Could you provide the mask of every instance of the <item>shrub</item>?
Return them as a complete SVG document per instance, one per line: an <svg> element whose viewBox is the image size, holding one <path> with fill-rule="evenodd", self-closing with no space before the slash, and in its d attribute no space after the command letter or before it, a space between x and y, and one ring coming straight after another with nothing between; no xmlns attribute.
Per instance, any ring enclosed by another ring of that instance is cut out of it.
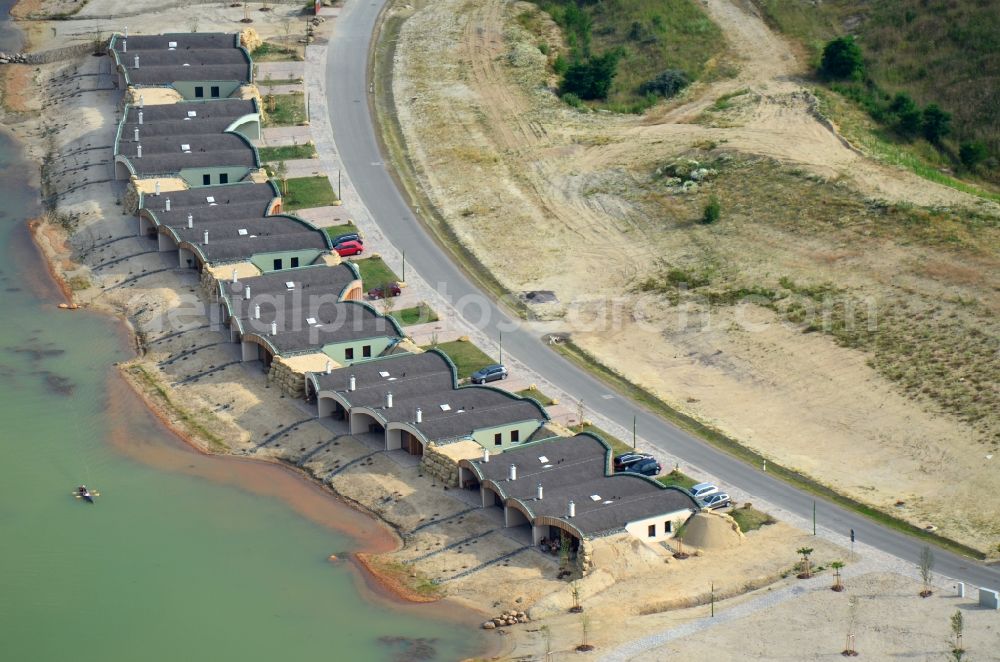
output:
<svg viewBox="0 0 1000 662"><path fill-rule="evenodd" d="M592 57L585 61L575 62L569 66L563 79L561 93L572 93L585 100L605 99L615 75L619 55L615 50L600 56Z"/></svg>
<svg viewBox="0 0 1000 662"><path fill-rule="evenodd" d="M941 109L935 104L930 104L924 110L922 116L922 126L924 136L931 142L937 144L939 140L950 132L951 115Z"/></svg>
<svg viewBox="0 0 1000 662"><path fill-rule="evenodd" d="M853 36L844 36L831 41L825 46L822 57L819 72L826 79L840 79L861 80L864 76L864 66L862 54L860 48L854 41Z"/></svg>
<svg viewBox="0 0 1000 662"><path fill-rule="evenodd" d="M541 53L545 55L548 55L550 51L550 48L548 43L543 42L538 44L538 48Z"/></svg>
<svg viewBox="0 0 1000 662"><path fill-rule="evenodd" d="M666 70L658 75L653 79L642 84L639 89L639 93L643 95L656 94L669 99L691 83L690 79L685 72L678 70Z"/></svg>
<svg viewBox="0 0 1000 662"><path fill-rule="evenodd" d="M895 116L895 128L901 134L908 137L912 137L920 132L923 119L923 115L911 97L906 93L897 93L894 98L888 109L891 114Z"/></svg>
<svg viewBox="0 0 1000 662"><path fill-rule="evenodd" d="M960 159L963 165L970 170L974 168L987 158L988 152L986 146L982 142L976 141L964 142L960 145L959 154Z"/></svg>
<svg viewBox="0 0 1000 662"><path fill-rule="evenodd" d="M566 93L561 96L561 99L567 104L578 109L584 107L584 103L576 94L570 93Z"/></svg>
<svg viewBox="0 0 1000 662"><path fill-rule="evenodd" d="M553 63L553 70L557 75L562 76L566 73L569 67L569 63L565 57L561 53L558 54Z"/></svg>
<svg viewBox="0 0 1000 662"><path fill-rule="evenodd" d="M708 203L705 207L702 219L702 223L707 224L713 224L720 218L721 212L721 206L718 200L715 196L712 195Z"/></svg>

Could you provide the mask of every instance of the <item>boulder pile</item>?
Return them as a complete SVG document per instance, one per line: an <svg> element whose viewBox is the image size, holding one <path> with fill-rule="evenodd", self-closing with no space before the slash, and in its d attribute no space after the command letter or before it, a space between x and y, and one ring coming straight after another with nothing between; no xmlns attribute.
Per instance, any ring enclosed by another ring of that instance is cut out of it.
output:
<svg viewBox="0 0 1000 662"><path fill-rule="evenodd" d="M524 611L509 610L502 612L499 616L487 621L482 624L483 629L491 630L504 626L511 626L520 623L526 623L531 620Z"/></svg>

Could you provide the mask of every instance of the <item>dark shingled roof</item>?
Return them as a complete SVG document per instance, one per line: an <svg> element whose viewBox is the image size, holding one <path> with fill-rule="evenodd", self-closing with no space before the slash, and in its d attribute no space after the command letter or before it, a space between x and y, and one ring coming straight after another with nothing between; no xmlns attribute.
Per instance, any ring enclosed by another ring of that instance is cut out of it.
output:
<svg viewBox="0 0 1000 662"><path fill-rule="evenodd" d="M252 63L247 53L240 47L237 35L213 34L175 34L158 36L134 35L125 40L121 35L116 35L110 45L110 50L118 65L124 69L129 84L157 86L168 85L180 81L237 81L248 84L252 78ZM139 68L135 67L135 56L139 56ZM127 50L122 50L123 42L127 42ZM176 42L176 48L169 47L171 42Z"/></svg>
<svg viewBox="0 0 1000 662"><path fill-rule="evenodd" d="M534 517L543 516L561 520L574 527L587 537L622 530L628 523L685 509L698 510L700 506L690 495L680 489L666 488L650 479L633 474L610 474L610 447L590 435L581 434L573 437L541 441L506 451L503 455L488 462L472 461L467 463L484 479L495 483L504 499L515 498ZM510 464L517 465L517 478L513 481L508 480ZM576 517L568 518L568 505L571 500L575 505ZM536 499L538 483L543 485L543 500Z"/></svg>
<svg viewBox="0 0 1000 662"><path fill-rule="evenodd" d="M252 146L240 135L231 133L219 134L190 134L144 137L140 133L140 143L142 147L142 158L138 157L135 143L128 144L125 150L120 150L120 155L126 158L138 175L161 175L177 173L186 168L225 166L245 167L249 169L260 168L259 158ZM190 151L185 153L182 149L182 145L189 145Z"/></svg>
<svg viewBox="0 0 1000 662"><path fill-rule="evenodd" d="M176 50L181 51L195 49L203 50L214 49L235 49L239 47L239 38L238 34L216 33L200 33L169 33L157 35L147 35L133 34L127 37L127 47L128 51L162 50L167 51L171 42L176 43ZM121 42L126 39L122 34L116 34L110 46L116 50L121 50Z"/></svg>
<svg viewBox="0 0 1000 662"><path fill-rule="evenodd" d="M273 200L279 196L276 190L271 183L238 182L233 184L196 188L179 191L165 192L158 196L151 194L143 194L142 209L155 216L160 223L170 226L186 224L187 215L191 212L196 227L200 224L248 218L257 218L265 216ZM166 200L171 200L171 211L165 211Z"/></svg>
<svg viewBox="0 0 1000 662"><path fill-rule="evenodd" d="M302 301L298 304L308 310L310 296L324 297L323 301L329 301L331 295L339 297L350 284L360 278L349 263L345 262L335 266L319 265L300 268L289 271L275 272L252 277L242 277L235 284L229 279L220 281L219 285L225 297L242 300L246 287L251 287L251 298L275 295L285 296L289 291L288 283L292 283L291 291L300 294Z"/></svg>
<svg viewBox="0 0 1000 662"><path fill-rule="evenodd" d="M139 128L140 142L150 137L157 136L212 134L221 134L234 122L239 118L258 113L254 100L222 99L223 100L182 102L172 104L148 105L141 109L136 106L130 106L124 118L120 138L120 149L129 154L135 154L134 141L134 129ZM138 115L141 110L144 123L138 124ZM125 148L124 143L133 143Z"/></svg>
<svg viewBox="0 0 1000 662"><path fill-rule="evenodd" d="M276 252L312 249L323 251L327 249L328 245L322 232L310 227L300 220L285 216L266 217L265 222L272 223L271 234L262 236L248 236L230 240L213 241L210 233L209 244L203 243L203 231L196 228L190 230L185 227L171 227L171 230L198 251L207 263L215 265L246 260L256 255ZM196 237L189 237L193 231ZM197 241L189 241L193 238Z"/></svg>
<svg viewBox="0 0 1000 662"><path fill-rule="evenodd" d="M251 296L248 304L242 293L228 297L234 314L241 322L245 333L252 333L265 338L281 355L321 349L324 344L381 337L392 337L401 338L402 334L389 318L384 317L364 303L355 301L335 302L340 292L328 291L332 299L320 305L310 306L293 290L276 291L266 295L255 292L251 284ZM273 336L269 335L271 321L278 321L278 333ZM261 314L259 319L252 318L256 304L260 306ZM315 318L317 325L309 325L307 318Z"/></svg>
<svg viewBox="0 0 1000 662"><path fill-rule="evenodd" d="M418 429L429 441L440 441L468 437L474 430L530 420L546 421L547 415L536 402L520 398L490 387L478 386L456 386L454 368L443 355L433 351L415 355L403 355L382 361L365 364L357 364L336 370L331 375L315 374L321 390L337 390L351 407L364 406L374 409L386 422L405 422ZM351 374L355 374L357 390L350 392L346 388ZM385 394L392 391L394 403L392 408L385 408ZM422 423L415 423L416 408L422 409ZM390 372L388 377L379 376L380 371ZM359 372L360 366L368 369L364 375ZM441 409L446 404L450 409Z"/></svg>

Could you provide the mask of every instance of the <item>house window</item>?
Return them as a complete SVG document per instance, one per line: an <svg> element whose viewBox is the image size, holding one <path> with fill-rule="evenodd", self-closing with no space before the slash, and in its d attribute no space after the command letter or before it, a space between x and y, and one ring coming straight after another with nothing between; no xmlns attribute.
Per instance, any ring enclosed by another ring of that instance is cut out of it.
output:
<svg viewBox="0 0 1000 662"><path fill-rule="evenodd" d="M651 524L649 525L648 526L648 534L647 532L648 537L652 538L656 536L656 526L655 524Z"/></svg>
<svg viewBox="0 0 1000 662"><path fill-rule="evenodd" d="M516 430L516 429L511 431L510 435L510 439L512 443L518 443L519 441L519 430Z"/></svg>
<svg viewBox="0 0 1000 662"><path fill-rule="evenodd" d="M196 98L203 98L204 96L204 87L202 86L196 86L194 89Z"/></svg>
<svg viewBox="0 0 1000 662"><path fill-rule="evenodd" d="M362 354L364 358L368 358L371 357L371 347L370 345L366 345L362 347Z"/></svg>
<svg viewBox="0 0 1000 662"><path fill-rule="evenodd" d="M502 433L496 433L494 436L494 443L497 447L498 446L502 445Z"/></svg>
<svg viewBox="0 0 1000 662"><path fill-rule="evenodd" d="M669 521L669 520L664 522L664 533L668 534L672 532L672 521Z"/></svg>
<svg viewBox="0 0 1000 662"><path fill-rule="evenodd" d="M209 174L204 174L202 177L202 181L204 186L208 186L211 185L211 175Z"/></svg>
<svg viewBox="0 0 1000 662"><path fill-rule="evenodd" d="M283 263L282 259L278 258L273 260L273 270L277 271L282 269L283 267Z"/></svg>
<svg viewBox="0 0 1000 662"><path fill-rule="evenodd" d="M210 91L211 97L214 98L219 98L220 96L220 87L218 86L211 86Z"/></svg>
<svg viewBox="0 0 1000 662"><path fill-rule="evenodd" d="M221 173L219 176L219 183L222 184L227 184L229 180L228 173Z"/></svg>
<svg viewBox="0 0 1000 662"><path fill-rule="evenodd" d="M354 358L354 348L346 348L345 351L345 359L348 360L353 360Z"/></svg>
<svg viewBox="0 0 1000 662"><path fill-rule="evenodd" d="M297 257L291 257L290 260L290 268L295 268L299 267L299 258Z"/></svg>

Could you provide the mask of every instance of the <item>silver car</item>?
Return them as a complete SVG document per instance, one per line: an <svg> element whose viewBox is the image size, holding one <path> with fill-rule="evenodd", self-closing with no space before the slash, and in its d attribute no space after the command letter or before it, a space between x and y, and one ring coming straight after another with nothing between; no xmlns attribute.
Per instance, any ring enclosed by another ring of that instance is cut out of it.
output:
<svg viewBox="0 0 1000 662"><path fill-rule="evenodd" d="M716 493L720 490L716 485L709 483L698 483L690 488L690 493L696 498L701 498Z"/></svg>
<svg viewBox="0 0 1000 662"><path fill-rule="evenodd" d="M703 508L716 509L730 506L732 503L731 499L728 494L719 492L717 493L708 495L700 500Z"/></svg>

